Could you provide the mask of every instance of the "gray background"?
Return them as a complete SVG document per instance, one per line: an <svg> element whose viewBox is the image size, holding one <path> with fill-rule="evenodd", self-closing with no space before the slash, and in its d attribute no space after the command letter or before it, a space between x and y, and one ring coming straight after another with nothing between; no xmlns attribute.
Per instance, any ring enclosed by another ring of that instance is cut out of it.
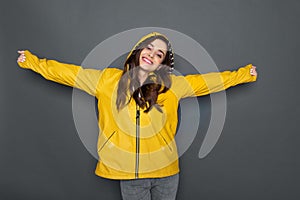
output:
<svg viewBox="0 0 300 200"><path fill-rule="evenodd" d="M38 74L19 68L16 63L17 49L29 49L40 56L76 64L80 64L88 53L103 40L115 34L129 29L148 26L170 28L181 32L193 38L205 48L214 60L221 71L236 68L248 63L253 63L258 66L259 78L257 82L232 88L227 91L228 110L224 128L220 139L211 153L203 160L198 159L198 153L209 116L209 97L198 98L201 109L201 127L197 136L189 150L180 159L181 169L178 199L247 199L284 199L295 200L300 198L299 184L300 180L299 139L299 85L299 29L300 7L299 1L264 1L254 0L240 1L236 0L184 1L105 1L65 0L55 1L11 0L1 1L0 24L1 85L0 146L0 199L105 199L120 199L119 182L97 177L94 173L96 161L83 146L76 132L72 115L72 89L43 79Z"/></svg>

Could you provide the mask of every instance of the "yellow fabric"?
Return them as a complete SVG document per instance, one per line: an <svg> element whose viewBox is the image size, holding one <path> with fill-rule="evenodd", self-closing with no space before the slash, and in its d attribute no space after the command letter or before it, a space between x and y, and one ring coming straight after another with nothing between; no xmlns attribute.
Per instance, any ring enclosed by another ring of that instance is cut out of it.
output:
<svg viewBox="0 0 300 200"><path fill-rule="evenodd" d="M95 172L99 176L112 179L132 179L136 178L136 125L135 121L136 113L136 105L133 99L122 111L117 111L116 104L117 86L122 73L120 69L108 68L103 70L89 69L84 69L79 66L61 63L53 60L40 59L28 51L25 51L26 61L17 63L23 68L30 69L40 74L47 79L56 82L69 86L78 88L94 96L98 99L99 120L98 124L100 131L98 141L98 148L99 160ZM177 116L178 104L180 99L188 97L206 95L211 93L220 91L235 85L255 81L257 77L250 75L251 64L234 71L227 71L219 73L198 74L185 76L179 76L171 75L172 83L170 90L158 96L158 104L162 105L162 113L153 108L148 114L141 111L140 132L140 148L138 156L138 178L144 178L163 177L175 174L179 172L178 159L176 144L174 139L176 131L178 117Z"/></svg>

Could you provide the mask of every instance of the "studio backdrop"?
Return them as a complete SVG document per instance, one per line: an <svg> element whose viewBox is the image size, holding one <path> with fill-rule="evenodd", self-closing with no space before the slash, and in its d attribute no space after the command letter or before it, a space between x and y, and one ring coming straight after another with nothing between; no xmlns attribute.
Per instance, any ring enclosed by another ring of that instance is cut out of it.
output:
<svg viewBox="0 0 300 200"><path fill-rule="evenodd" d="M245 1L233 0L195 1L191 0L141 1L105 1L63 0L57 1L12 0L2 2L0 9L0 65L1 110L0 121L0 199L10 200L23 199L64 200L99 199L112 200L121 199L119 181L100 178L94 174L97 161L96 146L97 126L93 123L97 121L96 99L72 88L48 81L32 71L20 68L16 61L18 56L17 51L27 49L41 58L55 59L61 62L74 64L89 68L122 67L128 52L142 35L154 31L165 33L174 45L175 61L175 73L179 75L235 70L250 63L257 66L258 78L254 83L238 85L223 92L196 98L190 98L181 102L178 110L179 120L176 138L180 157L180 180L177 199L207 199L211 200L228 199L298 200L300 196L299 187L300 175L299 171L300 165L299 153L300 139L298 127L300 119L299 97L299 34L300 3L296 0L282 1Z"/></svg>

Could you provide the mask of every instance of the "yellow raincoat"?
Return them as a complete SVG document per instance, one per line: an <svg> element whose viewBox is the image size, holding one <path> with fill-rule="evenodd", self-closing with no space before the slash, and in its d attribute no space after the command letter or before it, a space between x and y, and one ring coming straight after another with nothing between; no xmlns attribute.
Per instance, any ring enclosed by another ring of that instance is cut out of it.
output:
<svg viewBox="0 0 300 200"><path fill-rule="evenodd" d="M148 113L140 112L140 125L138 131L136 124L136 116L138 112L135 101L132 99L126 107L117 112L116 103L116 99L118 82L122 74L121 70L113 68L108 68L103 70L89 69L83 69L82 67L70 64L61 63L54 60L41 59L25 50L26 61L17 63L23 68L30 69L40 74L46 79L69 86L78 88L97 98L98 102L99 119L98 123L100 132L98 139L98 148L99 160L95 172L99 176L112 179L123 179L146 178L164 177L173 175L179 172L178 159L176 144L174 139L178 120L177 112L180 99L188 97L205 95L223 90L238 84L256 81L256 76L250 75L251 64L240 68L236 71L227 71L219 73L198 74L183 76L179 76L171 75L172 85L170 89L165 93L159 95L157 102L161 107L163 112L159 112L157 109L153 108ZM141 40L151 37L151 33Z"/></svg>

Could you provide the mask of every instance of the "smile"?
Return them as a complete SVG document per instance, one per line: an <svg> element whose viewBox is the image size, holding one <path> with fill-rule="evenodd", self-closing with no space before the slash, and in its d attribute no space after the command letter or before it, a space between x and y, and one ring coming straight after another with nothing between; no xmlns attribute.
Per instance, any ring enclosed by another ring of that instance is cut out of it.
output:
<svg viewBox="0 0 300 200"><path fill-rule="evenodd" d="M142 57L142 60L148 64L151 65L154 63L152 61L145 57Z"/></svg>

